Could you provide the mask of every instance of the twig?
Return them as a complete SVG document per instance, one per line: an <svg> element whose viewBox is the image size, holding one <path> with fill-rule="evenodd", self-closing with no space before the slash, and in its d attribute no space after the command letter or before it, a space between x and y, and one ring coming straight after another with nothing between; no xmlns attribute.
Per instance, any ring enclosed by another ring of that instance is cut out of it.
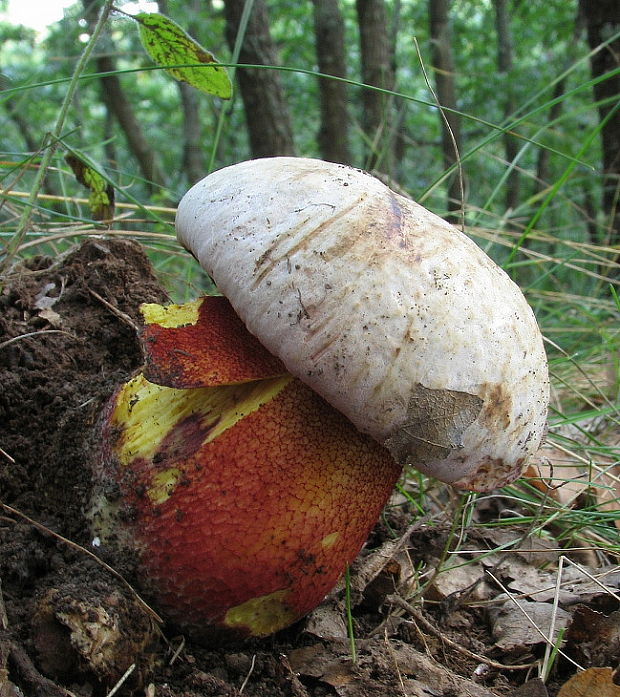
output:
<svg viewBox="0 0 620 697"><path fill-rule="evenodd" d="M4 596L2 591L1 578L0 579L0 626L2 630L7 630L9 626L9 623L4 600Z"/></svg>
<svg viewBox="0 0 620 697"><path fill-rule="evenodd" d="M8 644L10 656L17 672L20 676L22 681L27 683L32 689L29 694L45 695L48 697L76 697L76 695L65 688L53 682L48 678L40 674L30 658L23 648L11 640Z"/></svg>
<svg viewBox="0 0 620 697"><path fill-rule="evenodd" d="M159 624L163 624L163 620L138 594L131 584L117 571L110 566L89 550L57 533L38 522L16 509L0 501L0 506L6 511L20 518L37 529L45 534L48 534L74 549L86 555L109 572L116 578L130 591L137 601L140 606Z"/></svg>
<svg viewBox="0 0 620 697"><path fill-rule="evenodd" d="M105 697L113 697L123 684L135 669L136 665L134 662L129 667L121 677L116 684L108 693Z"/></svg>
<svg viewBox="0 0 620 697"><path fill-rule="evenodd" d="M100 302L117 317L133 329L137 333L140 331L138 326L129 315L123 312L103 298L102 296L92 289L88 288L89 293Z"/></svg>
<svg viewBox="0 0 620 697"><path fill-rule="evenodd" d="M185 636L181 636L181 640L178 647L177 648L174 652L169 662L170 667L176 661L182 652L185 646L186 640L185 641Z"/></svg>
<svg viewBox="0 0 620 697"><path fill-rule="evenodd" d="M49 330L44 330L22 334L12 338L0 343L0 350L20 340L27 338L36 337L44 335L55 334L65 334L76 340L79 338L69 332L62 330L51 329ZM5 454L3 450L3 454Z"/></svg>
<svg viewBox="0 0 620 697"><path fill-rule="evenodd" d="M424 629L453 649L465 656L499 670L524 670L529 669L537 665L537 663L519 664L511 665L503 664L471 651L453 641L446 636L430 622L413 606L398 595L392 595L387 597L387 601L395 605L411 615L415 622L422 625Z"/></svg>
<svg viewBox="0 0 620 697"><path fill-rule="evenodd" d="M409 544L411 535L417 530L425 525L434 517L430 514L426 514L407 527L400 537L396 539L387 541L382 544L380 548L372 552L358 564L354 568L351 575L351 585L353 590L361 593L383 570L387 564Z"/></svg>
<svg viewBox="0 0 620 697"><path fill-rule="evenodd" d="M0 448L0 455L4 456L11 464L16 464L16 460L10 455L1 447Z"/></svg>
<svg viewBox="0 0 620 697"><path fill-rule="evenodd" d="M256 658L256 654L253 654L251 664L248 672L239 690L239 694L242 694L254 670Z"/></svg>

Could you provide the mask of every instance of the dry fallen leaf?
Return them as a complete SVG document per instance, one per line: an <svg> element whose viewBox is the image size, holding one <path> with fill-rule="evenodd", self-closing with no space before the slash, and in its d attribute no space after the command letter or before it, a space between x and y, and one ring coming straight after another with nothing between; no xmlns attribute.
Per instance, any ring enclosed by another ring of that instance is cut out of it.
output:
<svg viewBox="0 0 620 697"><path fill-rule="evenodd" d="M552 442L545 442L532 460L524 475L532 485L562 505L572 507L580 496L588 490L588 477L585 470L588 462L568 448L559 447ZM579 432L575 429L563 434L567 439L579 437Z"/></svg>
<svg viewBox="0 0 620 697"><path fill-rule="evenodd" d="M544 639L542 633L547 637L552 623L554 610L553 606L548 603L521 601L518 608L512 600L507 600L503 606L490 612L492 623L492 631L497 647L505 651L521 651L530 646L543 643ZM570 619L570 614L557 607L554 625L554 636L551 641L556 639L561 628L566 627Z"/></svg>
<svg viewBox="0 0 620 697"><path fill-rule="evenodd" d="M447 667L435 661L432 657L418 651L407 643L394 640L389 642L390 664L385 664L386 643L382 637L358 642L358 662L354 666L350 656L348 642L334 642L329 646L319 644L295 649L288 654L291 669L296 673L314 678L330 686L339 697L353 697L362 694L378 694L380 687L376 679L377 665L383 665L385 671L390 671L396 688L394 694L404 693L413 697L428 697L432 695L457 694L461 697L493 697L494 693L470 680L458 676Z"/></svg>
<svg viewBox="0 0 620 697"><path fill-rule="evenodd" d="M572 620L565 636L566 642L566 651L581 665L599 666L614 665L617 661L617 657L620 651L620 611L613 612L608 616L585 605L579 605L575 610Z"/></svg>
<svg viewBox="0 0 620 697"><path fill-rule="evenodd" d="M466 558L454 554L450 559L450 566L443 566L427 589L425 597L430 600L443 600L452 595L469 589L470 591L469 600L484 600L490 597L491 590L489 585L484 579L484 568L479 564L467 563Z"/></svg>
<svg viewBox="0 0 620 697"><path fill-rule="evenodd" d="M332 601L328 595L328 599L310 613L304 620L304 633L313 635L322 639L347 639L347 629L344 618L344 611L337 601Z"/></svg>
<svg viewBox="0 0 620 697"><path fill-rule="evenodd" d="M614 458L605 456L600 458L606 467L600 476L599 486L595 490L595 494L600 510L612 513L620 510L620 464L618 464L618 457ZM603 440L608 445L620 446L620 430L616 429L605 434ZM620 528L620 517L614 520L615 527Z"/></svg>
<svg viewBox="0 0 620 697"><path fill-rule="evenodd" d="M525 473L531 484L565 506L573 506L581 495L592 490L602 510L612 512L620 510L620 467L617 456L603 452L593 444L597 441L608 446L620 446L620 434L615 427L604 429L599 418L579 422L579 427L572 424L557 430L557 434L569 445L565 446L560 443L547 442L540 449ZM588 437L588 433L596 435L596 441L591 441ZM620 527L620 520L615 520L616 527Z"/></svg>
<svg viewBox="0 0 620 697"><path fill-rule="evenodd" d="M590 668L576 674L565 683L560 689L558 693L558 697L592 697L594 694L597 697L620 697L620 687L613 682L613 670L610 668Z"/></svg>
<svg viewBox="0 0 620 697"><path fill-rule="evenodd" d="M535 678L516 688L510 695L510 697L548 697L548 692L545 685L540 678Z"/></svg>

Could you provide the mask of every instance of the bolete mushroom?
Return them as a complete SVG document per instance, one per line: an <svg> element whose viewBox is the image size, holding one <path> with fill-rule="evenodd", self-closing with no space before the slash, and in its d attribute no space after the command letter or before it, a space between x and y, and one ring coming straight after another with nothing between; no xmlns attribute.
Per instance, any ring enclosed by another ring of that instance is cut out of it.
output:
<svg viewBox="0 0 620 697"><path fill-rule="evenodd" d="M99 426L100 453L94 469L95 482L90 513L92 528L102 546L136 567L141 588L155 604L157 610L183 631L207 642L268 635L296 621L318 605L359 552L402 471L386 449L354 428L353 424L295 377L247 331L224 297L207 297L179 306L146 305L141 308L145 321L142 337L145 369L119 388L108 403Z"/></svg>
<svg viewBox="0 0 620 697"><path fill-rule="evenodd" d="M313 159L278 157L243 162L214 172L192 187L178 206L177 239L197 258L252 334L296 376L343 414L359 429L387 447L400 464L411 464L427 474L460 487L489 491L518 478L529 456L538 449L545 430L548 399L548 373L542 337L533 313L517 285L466 235L411 200L396 193L364 171Z"/></svg>
<svg viewBox="0 0 620 697"><path fill-rule="evenodd" d="M193 187L182 200L177 215L178 236L216 282L224 297L209 297L179 306L143 306L145 370L119 388L102 416L92 507L93 530L104 545L115 546L136 563L142 585L161 612L183 629L201 638L263 636L291 624L319 603L358 552L386 502L404 463L458 486L486 490L513 480L540 443L545 425L548 383L542 340L534 316L516 285L467 236L362 171L311 159L275 158L245 162L213 173Z"/></svg>

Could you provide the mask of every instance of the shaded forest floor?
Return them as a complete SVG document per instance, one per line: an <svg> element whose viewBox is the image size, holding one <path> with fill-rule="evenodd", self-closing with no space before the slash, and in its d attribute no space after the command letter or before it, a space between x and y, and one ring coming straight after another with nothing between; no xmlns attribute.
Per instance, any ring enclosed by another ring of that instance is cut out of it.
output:
<svg viewBox="0 0 620 697"><path fill-rule="evenodd" d="M0 697L23 695L101 697L113 694L166 697L231 696L310 697L476 696L566 697L598 691L598 697L620 694L611 670L584 671L590 681L585 688L566 682L581 668L617 668L620 660L620 574L611 555L589 550L562 562L553 534L532 535L532 525L492 526L507 515L518 520L520 513L511 501L499 496L481 498L466 526L452 520L456 495L445 487L427 492L417 513L412 498L396 494L351 572L351 596L356 656L347 635L344 590L338 587L311 616L273 637L230 647L204 648L157 623L129 570L112 569L96 557L84 515L89 495L89 469L94 450L89 438L105 400L142 362L136 331L139 303L167 300L141 248L131 242L101 238L90 240L62 259L34 258L8 278L0 296L0 548ZM563 647L557 654L544 637ZM548 680L539 679L543 664Z"/></svg>

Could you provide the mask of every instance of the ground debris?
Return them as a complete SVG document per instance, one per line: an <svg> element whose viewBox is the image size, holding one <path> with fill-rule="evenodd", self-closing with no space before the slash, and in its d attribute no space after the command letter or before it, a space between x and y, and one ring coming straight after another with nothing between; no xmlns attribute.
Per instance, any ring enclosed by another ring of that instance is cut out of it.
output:
<svg viewBox="0 0 620 697"><path fill-rule="evenodd" d="M359 641L357 662L353 662L347 643L343 641L339 647L334 641L329 647L317 644L293 650L289 655L290 666L298 673L316 678L334 688L337 694L346 697L357 695L375 695L379 697L402 694L407 695L445 695L453 693L466 697L492 697L494 693L468 679L459 676L446 667L402 641L391 641L388 646L382 638ZM378 682L376 677L377 669L381 670L382 681Z"/></svg>
<svg viewBox="0 0 620 697"><path fill-rule="evenodd" d="M7 505L0 518L0 697L105 697L114 688L116 697L475 697L554 697L577 668L616 666L620 649L620 572L611 555L597 555L598 568L571 561L552 534L536 535L509 498L487 495L474 507L470 525L455 527L453 517L460 496L448 487L432 486L426 493L423 513L404 495L396 495L351 570L348 595L343 581L310 616L276 636L232 646L203 646L179 636L171 625L156 629L140 598L139 582L129 564L111 570L88 556L101 553L86 524L84 512L88 505L91 456L89 438L105 400L143 363L136 332L141 302L163 302L166 297L140 246L131 242L100 237L57 259L37 257L12 274L0 294L0 502ZM545 685L540 678L547 644L534 625L548 636L552 617L560 650ZM593 695L615 697L608 672L595 674L604 686ZM515 523L493 527L508 515ZM348 623L353 627L356 661L354 657Z"/></svg>

